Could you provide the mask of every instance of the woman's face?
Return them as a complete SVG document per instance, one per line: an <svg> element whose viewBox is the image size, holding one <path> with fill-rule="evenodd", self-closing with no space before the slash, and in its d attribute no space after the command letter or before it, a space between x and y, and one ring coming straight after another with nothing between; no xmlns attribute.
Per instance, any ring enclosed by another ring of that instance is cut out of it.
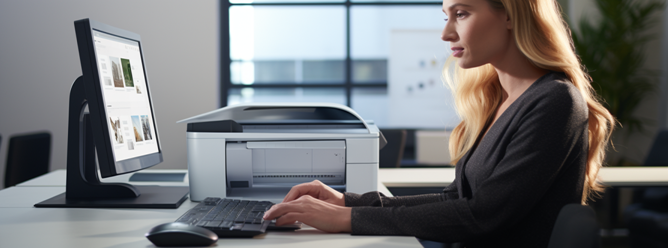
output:
<svg viewBox="0 0 668 248"><path fill-rule="evenodd" d="M494 9L486 0L443 0L443 10L447 16L445 28L442 33L442 40L449 42L454 56L460 59L458 61L460 67L465 68L471 68L498 61L502 59L507 48L512 43L511 28L510 22L506 14L505 10Z"/></svg>

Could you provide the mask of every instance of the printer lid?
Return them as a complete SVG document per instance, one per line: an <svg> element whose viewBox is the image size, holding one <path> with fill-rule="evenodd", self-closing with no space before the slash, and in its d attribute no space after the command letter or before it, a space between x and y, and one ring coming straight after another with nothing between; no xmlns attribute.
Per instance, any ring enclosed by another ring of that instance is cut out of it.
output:
<svg viewBox="0 0 668 248"><path fill-rule="evenodd" d="M193 123L217 121L228 120L232 120L240 124L257 124L261 125L274 124L362 124L370 132L368 125L355 111L344 105L332 103L245 103L222 108L202 114L178 121L177 123Z"/></svg>

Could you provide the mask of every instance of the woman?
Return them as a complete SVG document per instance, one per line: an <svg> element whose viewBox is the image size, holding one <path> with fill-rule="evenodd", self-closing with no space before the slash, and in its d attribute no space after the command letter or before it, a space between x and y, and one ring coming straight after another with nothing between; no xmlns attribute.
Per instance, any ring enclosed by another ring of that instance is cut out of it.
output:
<svg viewBox="0 0 668 248"><path fill-rule="evenodd" d="M283 203L276 205L266 213L265 219L277 219L278 225L300 221L327 232L350 232L355 234L408 235L444 242L464 242L467 247L546 247L558 213L563 206L570 203L586 203L588 198L602 190L596 179L615 120L598 101L574 52L569 31L554 0L443 0L443 10L448 17L441 39L449 43L458 64L451 87L454 91L457 110L463 121L452 131L449 150L456 165L456 179L443 193L386 198L375 191L361 195L350 193L341 194L317 181L296 186L286 196Z"/></svg>

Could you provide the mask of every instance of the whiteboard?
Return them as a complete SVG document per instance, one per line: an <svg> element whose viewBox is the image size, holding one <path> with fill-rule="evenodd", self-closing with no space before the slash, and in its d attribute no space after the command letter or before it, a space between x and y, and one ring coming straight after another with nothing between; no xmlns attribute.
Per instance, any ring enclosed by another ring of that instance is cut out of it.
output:
<svg viewBox="0 0 668 248"><path fill-rule="evenodd" d="M449 45L440 39L442 30L392 30L390 38L390 54L388 60L388 87L389 113L387 126L391 128L450 129L455 127L461 120L456 113L453 98L451 93L442 80L442 70L446 59L450 54Z"/></svg>

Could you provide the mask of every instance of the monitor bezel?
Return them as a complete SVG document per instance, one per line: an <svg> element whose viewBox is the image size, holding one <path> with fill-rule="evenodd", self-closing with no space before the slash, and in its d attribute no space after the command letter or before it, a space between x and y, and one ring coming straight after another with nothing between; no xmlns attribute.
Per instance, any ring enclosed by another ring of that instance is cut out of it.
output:
<svg viewBox="0 0 668 248"><path fill-rule="evenodd" d="M75 28L84 82L87 101L90 114L93 133L100 174L104 178L129 173L148 168L158 164L163 161L162 151L153 103L144 56L141 39L140 35L132 32L88 19L75 21ZM144 80L146 83L146 92L148 97L150 110L152 115L155 141L158 148L157 152L123 160L121 161L116 161L115 157L107 119L108 118L104 102L104 98L97 64L98 60L96 54L93 34L93 30L117 37L138 42L140 55L144 72Z"/></svg>

